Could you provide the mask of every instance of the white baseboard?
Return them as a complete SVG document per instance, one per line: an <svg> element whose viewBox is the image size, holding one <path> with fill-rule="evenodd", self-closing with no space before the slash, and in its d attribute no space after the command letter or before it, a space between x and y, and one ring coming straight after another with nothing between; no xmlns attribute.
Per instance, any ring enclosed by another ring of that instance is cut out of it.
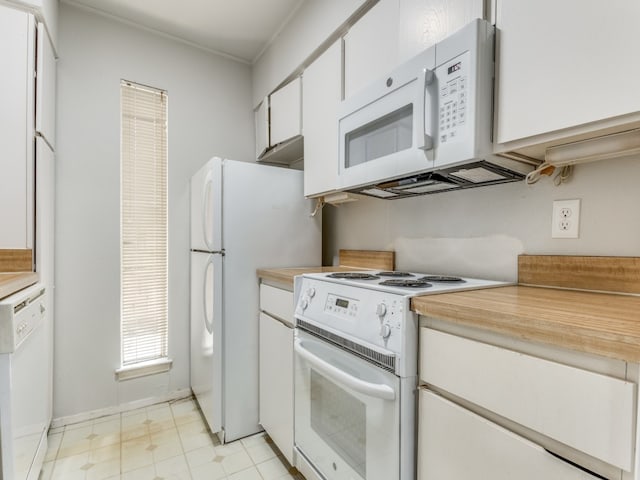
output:
<svg viewBox="0 0 640 480"><path fill-rule="evenodd" d="M177 400L189 397L193 394L189 388L174 391L160 396L147 398L126 403L114 406L73 415L56 418L51 421L51 428L55 428L86 421L91 420L105 416L116 414L149 406L160 403Z"/></svg>

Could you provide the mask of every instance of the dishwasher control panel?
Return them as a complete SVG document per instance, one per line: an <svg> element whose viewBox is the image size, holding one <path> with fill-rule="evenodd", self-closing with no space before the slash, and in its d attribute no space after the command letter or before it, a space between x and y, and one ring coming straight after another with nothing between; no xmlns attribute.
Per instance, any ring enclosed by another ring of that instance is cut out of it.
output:
<svg viewBox="0 0 640 480"><path fill-rule="evenodd" d="M40 283L23 290L0 301L0 353L11 353L16 351L29 335L40 323L44 318L46 313L45 302L45 289Z"/></svg>

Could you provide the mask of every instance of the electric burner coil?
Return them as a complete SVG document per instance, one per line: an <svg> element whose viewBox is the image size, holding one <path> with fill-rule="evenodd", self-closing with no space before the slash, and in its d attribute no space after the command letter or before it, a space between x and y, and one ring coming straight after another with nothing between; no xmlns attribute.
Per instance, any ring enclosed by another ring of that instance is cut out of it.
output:
<svg viewBox="0 0 640 480"><path fill-rule="evenodd" d="M391 280L386 280L379 283L378 285L382 286L386 286L406 288L428 288L433 285L425 281L417 280L411 280L393 279Z"/></svg>
<svg viewBox="0 0 640 480"><path fill-rule="evenodd" d="M466 281L459 277L451 276L429 275L417 279L421 281L432 282L458 283L463 283Z"/></svg>
<svg viewBox="0 0 640 480"><path fill-rule="evenodd" d="M411 273L407 272L399 271L381 271L383 272L379 272L376 274L382 277L414 277L415 275Z"/></svg>
<svg viewBox="0 0 640 480"><path fill-rule="evenodd" d="M366 280L372 280L379 279L380 277L370 274L358 272L338 272L332 273L327 275L327 278L343 279Z"/></svg>

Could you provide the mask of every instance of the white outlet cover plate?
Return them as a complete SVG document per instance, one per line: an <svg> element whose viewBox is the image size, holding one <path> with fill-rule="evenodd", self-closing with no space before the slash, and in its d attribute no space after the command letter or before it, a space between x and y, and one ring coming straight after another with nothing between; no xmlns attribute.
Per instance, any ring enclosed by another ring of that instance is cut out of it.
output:
<svg viewBox="0 0 640 480"><path fill-rule="evenodd" d="M580 203L580 199L574 199L570 200L556 200L553 202L552 223L552 238L579 238Z"/></svg>

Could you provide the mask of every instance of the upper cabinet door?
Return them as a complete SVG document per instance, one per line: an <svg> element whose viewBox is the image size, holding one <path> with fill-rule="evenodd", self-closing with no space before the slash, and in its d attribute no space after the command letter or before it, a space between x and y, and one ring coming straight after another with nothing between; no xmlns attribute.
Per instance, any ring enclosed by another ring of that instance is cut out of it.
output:
<svg viewBox="0 0 640 480"><path fill-rule="evenodd" d="M38 32L37 59L36 106L36 129L45 139L54 150L55 148L55 109L56 87L56 61L54 52L43 24L39 23L37 31Z"/></svg>
<svg viewBox="0 0 640 480"><path fill-rule="evenodd" d="M269 146L269 127L268 104L268 98L265 98L255 111L256 151L256 158L260 157L265 152Z"/></svg>
<svg viewBox="0 0 640 480"><path fill-rule="evenodd" d="M386 74L398 65L398 22L400 7L400 0L379 0L356 24L352 26L344 37L344 49L345 53L344 64L344 78L345 98L348 98L363 87Z"/></svg>
<svg viewBox="0 0 640 480"><path fill-rule="evenodd" d="M1 166L0 179L0 248L9 249L33 249L34 211L34 184L33 131L34 119L33 78L35 53L34 44L34 21L33 16L24 12L0 5L0 63L3 73L0 78L0 162Z"/></svg>
<svg viewBox="0 0 640 480"><path fill-rule="evenodd" d="M398 53L399 61L403 62L409 59L455 32L477 18L484 18L484 0L400 0L400 21Z"/></svg>
<svg viewBox="0 0 640 480"><path fill-rule="evenodd" d="M269 99L270 109L270 146L273 146L284 141L301 134L302 126L301 96L302 92L302 85L301 78L298 77L278 90L271 94Z"/></svg>
<svg viewBox="0 0 640 480"><path fill-rule="evenodd" d="M32 12L39 12L39 18L42 18L46 24L51 38L54 44L57 45L57 30L58 18L59 0L13 0L9 3L15 4L17 8L22 8Z"/></svg>
<svg viewBox="0 0 640 480"><path fill-rule="evenodd" d="M341 100L342 80L342 55L341 40L338 40L330 47L305 70L303 76L304 83L303 98L304 152L304 193L307 197L330 192L336 189L338 184L338 160L339 150L338 127L338 108Z"/></svg>
<svg viewBox="0 0 640 480"><path fill-rule="evenodd" d="M497 0L498 53L497 143L505 143L640 111L640 97L637 93L640 81L640 28L640 2L631 0L565 0L560 2L553 0Z"/></svg>

